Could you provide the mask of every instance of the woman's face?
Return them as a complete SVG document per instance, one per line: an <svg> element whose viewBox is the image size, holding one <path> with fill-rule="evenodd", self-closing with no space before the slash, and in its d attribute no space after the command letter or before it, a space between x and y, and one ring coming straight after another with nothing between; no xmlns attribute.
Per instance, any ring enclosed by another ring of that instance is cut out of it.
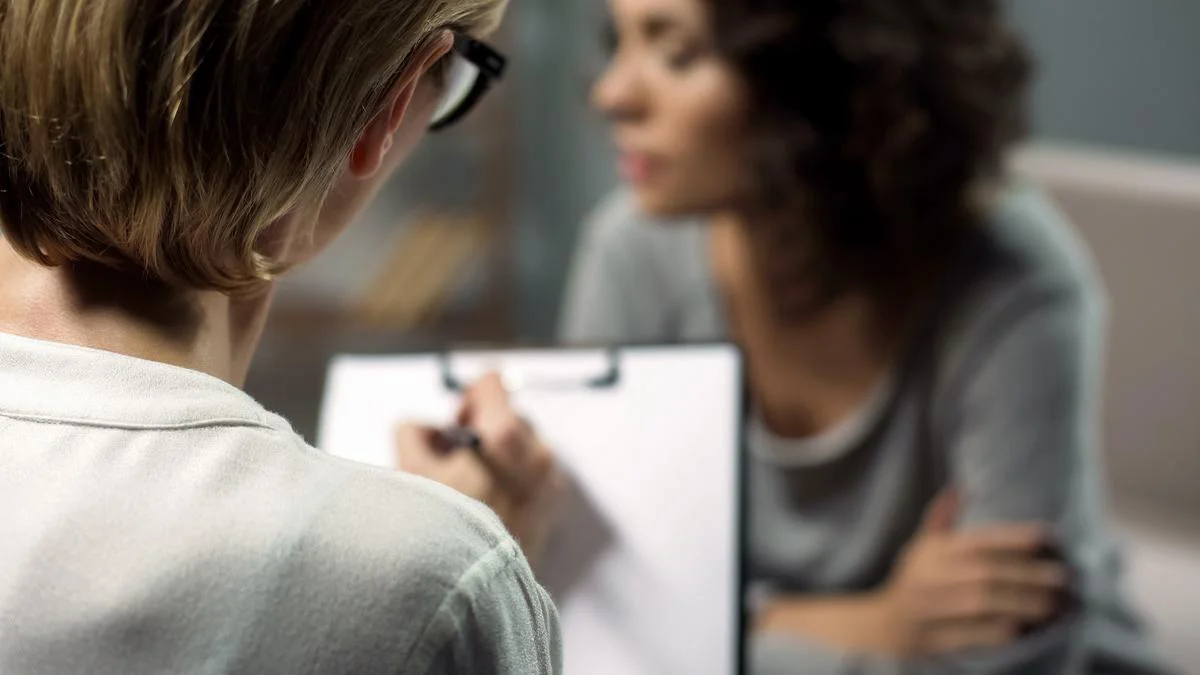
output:
<svg viewBox="0 0 1200 675"><path fill-rule="evenodd" d="M664 216L714 212L734 206L748 191L749 175L744 138L747 98L737 74L715 53L705 0L609 0L613 26L613 51L608 68L594 88L593 102L611 121L614 140L620 152L620 171L632 186L644 210Z"/></svg>

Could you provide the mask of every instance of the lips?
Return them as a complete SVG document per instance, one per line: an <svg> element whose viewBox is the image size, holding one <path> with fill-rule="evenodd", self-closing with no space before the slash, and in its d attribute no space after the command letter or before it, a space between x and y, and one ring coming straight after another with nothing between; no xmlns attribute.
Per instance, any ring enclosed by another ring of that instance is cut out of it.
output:
<svg viewBox="0 0 1200 675"><path fill-rule="evenodd" d="M622 176L627 180L634 183L643 183L652 179L660 167L661 163L651 156L643 153L627 152L622 154L619 160L619 169Z"/></svg>

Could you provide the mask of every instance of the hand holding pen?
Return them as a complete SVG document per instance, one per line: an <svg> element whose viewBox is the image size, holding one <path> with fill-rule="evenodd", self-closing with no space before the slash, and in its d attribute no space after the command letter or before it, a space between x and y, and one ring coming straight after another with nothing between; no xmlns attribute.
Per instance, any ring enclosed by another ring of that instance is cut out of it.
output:
<svg viewBox="0 0 1200 675"><path fill-rule="evenodd" d="M444 428L404 425L397 430L396 443L397 458L403 470L440 482L492 507L519 542L531 561L539 555L551 524L563 484L552 454L528 423L516 413L499 376L489 375L470 387L465 393L455 426Z"/></svg>

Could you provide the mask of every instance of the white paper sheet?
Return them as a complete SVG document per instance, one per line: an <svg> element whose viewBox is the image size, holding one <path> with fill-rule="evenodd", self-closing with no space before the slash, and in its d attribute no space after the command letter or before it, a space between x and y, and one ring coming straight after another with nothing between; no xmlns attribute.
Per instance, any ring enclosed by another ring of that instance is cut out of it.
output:
<svg viewBox="0 0 1200 675"><path fill-rule="evenodd" d="M573 386L608 370L609 355L598 351L528 352L459 355L450 359L450 372L468 381L489 370L498 369L514 387L516 404L550 443L574 483L562 522L550 540L547 558L539 566L539 579L555 597L563 621L566 675L728 675L737 672L739 633L738 511L740 364L734 348L716 346L687 348L635 348L619 352L619 379L614 387L597 389ZM444 386L442 361L434 356L407 357L339 357L331 366L323 412L319 446L335 455L383 466L393 466L391 427L402 419L445 425L457 411L458 397Z"/></svg>

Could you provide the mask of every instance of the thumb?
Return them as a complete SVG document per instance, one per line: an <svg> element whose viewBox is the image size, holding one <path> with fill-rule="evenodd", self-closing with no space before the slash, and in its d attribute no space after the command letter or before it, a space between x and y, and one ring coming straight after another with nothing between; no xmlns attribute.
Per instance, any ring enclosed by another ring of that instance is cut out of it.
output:
<svg viewBox="0 0 1200 675"><path fill-rule="evenodd" d="M395 468L408 472L421 473L430 464L437 460L436 445L437 431L431 427L413 423L406 423L395 426L394 433L393 460Z"/></svg>
<svg viewBox="0 0 1200 675"><path fill-rule="evenodd" d="M951 487L944 490L933 500L926 510L921 530L926 533L933 532L948 532L952 530L958 515L960 500L959 494L956 488Z"/></svg>
<svg viewBox="0 0 1200 675"><path fill-rule="evenodd" d="M488 374L470 386L464 393L457 420L459 424L469 425L482 410L504 410L510 407L509 396L500 373L493 372Z"/></svg>

